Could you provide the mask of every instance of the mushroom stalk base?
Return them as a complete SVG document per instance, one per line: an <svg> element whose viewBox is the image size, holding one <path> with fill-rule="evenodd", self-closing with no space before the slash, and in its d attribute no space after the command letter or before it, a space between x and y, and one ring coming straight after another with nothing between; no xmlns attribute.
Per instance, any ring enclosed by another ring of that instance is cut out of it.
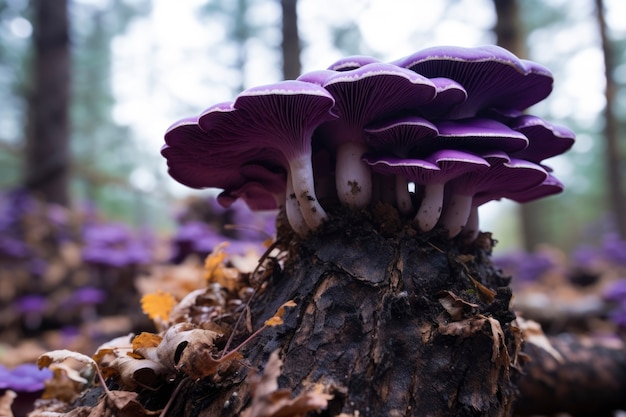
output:
<svg viewBox="0 0 626 417"><path fill-rule="evenodd" d="M292 244L286 265L253 300L250 307L252 329L259 328L285 301L294 300L298 306L286 310L283 325L266 329L256 341L242 353L252 369L262 370L272 352L278 350L284 362L282 373L278 380L280 387L291 389L293 394L322 389L333 396L322 416L379 416L510 416L514 399L517 356L521 342L519 334L510 324L515 314L508 309L511 293L508 283L493 267L489 257L492 240L486 233L471 245L463 247L448 238L445 230L420 235L409 225L386 213L379 217L366 214L360 217L353 214L345 217L333 215L318 233ZM248 381L244 379L217 397L199 416L235 416L249 403Z"/></svg>

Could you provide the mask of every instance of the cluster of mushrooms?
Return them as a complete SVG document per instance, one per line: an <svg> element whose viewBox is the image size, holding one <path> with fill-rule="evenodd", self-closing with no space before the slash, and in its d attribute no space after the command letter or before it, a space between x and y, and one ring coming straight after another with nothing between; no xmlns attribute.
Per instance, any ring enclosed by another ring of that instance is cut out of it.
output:
<svg viewBox="0 0 626 417"><path fill-rule="evenodd" d="M522 111L547 97L551 93L553 81L550 71L536 63L521 59L496 45L468 48L445 46L424 49L389 64L368 56L351 56L333 63L328 69L305 73L297 79L246 89L232 101L212 105L198 116L179 120L166 131L162 154L167 160L170 176L191 188L222 188L218 201L226 207L240 197L254 210L270 210L284 207L289 224L298 235L305 236L319 227L328 217L329 208L339 205L357 210L378 202L390 203L424 232L440 227L447 229L450 237L460 235L472 240L478 233L478 206L492 200L506 198L522 203L562 191L563 185L542 161L569 150L574 142L574 132Z"/></svg>

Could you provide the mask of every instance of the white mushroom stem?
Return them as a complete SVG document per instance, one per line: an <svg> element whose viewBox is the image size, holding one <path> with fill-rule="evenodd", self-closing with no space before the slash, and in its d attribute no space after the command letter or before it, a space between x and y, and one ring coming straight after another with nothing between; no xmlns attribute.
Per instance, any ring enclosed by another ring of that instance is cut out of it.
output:
<svg viewBox="0 0 626 417"><path fill-rule="evenodd" d="M288 194L287 199L289 200L289 195L294 194L299 204L301 214L309 228L313 230L317 229L327 217L326 213L319 203L315 193L313 171L310 155L304 154L289 160L290 175L293 192Z"/></svg>
<svg viewBox="0 0 626 417"><path fill-rule="evenodd" d="M404 177L400 175L396 175L395 178L396 203L399 211L403 214L408 214L413 211L413 207L410 194L408 188L408 180Z"/></svg>
<svg viewBox="0 0 626 417"><path fill-rule="evenodd" d="M479 215L477 206L472 206L470 212L467 222L463 230L463 235L467 241L471 242L475 240L479 233Z"/></svg>
<svg viewBox="0 0 626 417"><path fill-rule="evenodd" d="M286 213L287 219L292 229L301 237L306 236L310 230L310 229L302 215L299 204L294 191L291 179L291 175L288 174L286 185L285 211Z"/></svg>
<svg viewBox="0 0 626 417"><path fill-rule="evenodd" d="M437 223L441 215L443 205L444 193L444 183L433 183L424 185L424 192L422 200L415 216L414 221L422 231L431 231Z"/></svg>
<svg viewBox="0 0 626 417"><path fill-rule="evenodd" d="M454 193L449 200L445 203L441 217L440 224L449 231L449 237L454 237L458 235L466 224L472 207L472 202L473 196L464 194Z"/></svg>
<svg viewBox="0 0 626 417"><path fill-rule="evenodd" d="M354 142L345 142L340 145L337 150L336 182L337 194L339 199L342 204L352 208L364 208L370 203L372 194L372 182L370 170L366 163L362 162L361 158L367 149L365 144Z"/></svg>

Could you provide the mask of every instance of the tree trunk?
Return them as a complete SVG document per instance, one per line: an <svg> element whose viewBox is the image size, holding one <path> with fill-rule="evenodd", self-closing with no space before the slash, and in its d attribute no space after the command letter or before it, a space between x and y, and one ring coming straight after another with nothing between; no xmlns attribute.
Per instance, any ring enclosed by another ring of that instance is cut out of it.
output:
<svg viewBox="0 0 626 417"><path fill-rule="evenodd" d="M301 73L300 52L301 54L300 42L298 30L297 7L297 0L281 0L282 16L282 46L283 68L283 77L285 80L296 79Z"/></svg>
<svg viewBox="0 0 626 417"><path fill-rule="evenodd" d="M563 334L548 339L554 353L532 343L525 343L523 352L532 359L524 366L524 375L520 380L519 386L521 393L515 407L516 414L521 416L544 415L552 415L558 413L570 413L576 416L614 416L615 410L626 410L626 398L623 394L626 390L626 359L624 342L616 338L591 338Z"/></svg>
<svg viewBox="0 0 626 417"><path fill-rule="evenodd" d="M604 7L603 0L596 0L596 7L598 27L600 34L605 67L605 78L606 82L605 93L606 102L604 110L604 134L606 143L605 148L609 201L611 209L612 219L615 224L615 229L622 239L626 239L626 198L624 194L623 171L620 167L622 153L618 142L619 138L618 123L615 112L615 106L617 87L613 75L615 68L615 58L608 35L604 14Z"/></svg>
<svg viewBox="0 0 626 417"><path fill-rule="evenodd" d="M69 178L70 164L69 131L70 74L69 25L67 10L67 0L39 0L35 3L35 24L34 92L31 102L31 119L26 144L25 187L50 202L69 205Z"/></svg>
<svg viewBox="0 0 626 417"><path fill-rule="evenodd" d="M525 44L525 38L519 14L519 6L517 0L493 0L497 18L496 23L493 30L497 38L497 44L502 47L510 51L518 57L523 58L527 56ZM545 241L539 221L542 217L540 203L529 203L518 206L521 237L524 250L531 251L535 250L537 245Z"/></svg>
<svg viewBox="0 0 626 417"><path fill-rule="evenodd" d="M259 328L285 301L294 300L298 306L285 312L284 325L266 329L254 344L243 352L250 368L262 371L271 352L278 350L285 364L278 384L297 393L320 389L334 396L323 415L396 416L510 416L514 398L517 356L521 341L511 322L515 314L508 309L511 294L507 279L494 270L489 255L492 241L489 234L483 234L475 244L464 246L447 238L444 233L419 234L409 226L392 226L400 223L383 210L378 220L352 215L332 219L321 232L310 238L292 243L284 270L274 276L250 304L250 328ZM205 396L203 405L188 398L174 414L192 416L236 416L247 405L250 395L248 381L240 372L229 386L222 385L210 399ZM212 388L199 382L185 396L206 392Z"/></svg>

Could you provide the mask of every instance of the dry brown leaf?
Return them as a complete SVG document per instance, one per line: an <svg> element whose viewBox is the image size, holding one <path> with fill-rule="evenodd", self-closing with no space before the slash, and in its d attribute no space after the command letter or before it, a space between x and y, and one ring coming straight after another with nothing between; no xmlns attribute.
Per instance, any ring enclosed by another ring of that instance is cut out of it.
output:
<svg viewBox="0 0 626 417"><path fill-rule="evenodd" d="M516 319L516 323L523 333L523 338L525 342L533 344L549 353L558 363L564 363L565 360L558 350L555 349L545 335L540 324L532 320L526 320L519 316Z"/></svg>
<svg viewBox="0 0 626 417"><path fill-rule="evenodd" d="M149 411L144 408L138 400L138 393L126 391L110 391L106 397L106 404L117 411L112 414L116 417L140 417L160 414L160 411Z"/></svg>
<svg viewBox="0 0 626 417"><path fill-rule="evenodd" d="M115 338L103 344L97 348L96 352L92 357L97 364L106 365L117 357L121 351L125 353L132 350L132 340L135 336L133 333Z"/></svg>
<svg viewBox="0 0 626 417"><path fill-rule="evenodd" d="M128 356L120 356L110 363L110 368L115 370L125 388L133 390L138 386L146 388L158 388L164 381L164 377L168 372L167 368L160 363L147 359L138 359Z"/></svg>
<svg viewBox="0 0 626 417"><path fill-rule="evenodd" d="M191 307L196 306L197 298L201 296L207 292L207 288L201 288L188 293L182 299L178 304L174 306L170 314L171 322L176 323L184 321L189 314Z"/></svg>
<svg viewBox="0 0 626 417"><path fill-rule="evenodd" d="M252 400L250 407L241 414L242 417L298 417L303 416L312 411L318 411L326 409L328 401L334 397L328 394L316 391L313 392L303 393L292 399L290 390L286 389L278 389L278 385L277 380L280 375L282 366L282 362L278 356L278 352L274 351L271 355L265 367L263 374L255 380L251 382Z"/></svg>
<svg viewBox="0 0 626 417"><path fill-rule="evenodd" d="M205 276L207 283L216 283L230 291L235 291L239 286L239 280L240 272L235 268L230 268L225 266L226 254L223 250L230 244L227 242L223 242L215 247L212 253L208 255L205 261Z"/></svg>
<svg viewBox="0 0 626 417"><path fill-rule="evenodd" d="M217 348L215 348L214 341L223 335L214 331L195 328L191 323L179 323L169 328L164 335L161 343L156 348L156 354L160 362L173 372L181 370L193 378L201 378L210 375L216 371L216 364L213 355L217 354Z"/></svg>
<svg viewBox="0 0 626 417"><path fill-rule="evenodd" d="M447 322L442 319L439 320L437 329L439 334L462 337L468 337L472 335L483 327L486 321L486 317L482 316L478 316L458 321Z"/></svg>
<svg viewBox="0 0 626 417"><path fill-rule="evenodd" d="M50 366L53 372L52 378L51 378L44 382L44 391L41 396L42 399L56 399L66 403L69 403L79 396L82 391L86 388L86 384L76 381L76 374L72 377L68 376L68 369L61 364L55 364ZM71 371L76 372L75 370L71 369Z"/></svg>
<svg viewBox="0 0 626 417"><path fill-rule="evenodd" d="M39 356L37 360L37 364L41 370L43 367L49 367L53 363L61 363L69 359L75 360L93 369L97 368L96 362L90 357L80 353L71 351L69 350L64 349L60 350L56 350L47 352Z"/></svg>
<svg viewBox="0 0 626 417"><path fill-rule="evenodd" d="M469 313L473 315L476 310L479 306L476 304L470 303L462 299L453 293L449 291L444 291L439 294L439 301L444 308L446 310L453 320L458 321L466 317Z"/></svg>
<svg viewBox="0 0 626 417"><path fill-rule="evenodd" d="M47 367L53 371L53 378L45 382L44 392L41 398L56 398L67 402L71 401L83 391L86 387L92 383L97 371L97 364L93 359L86 355L68 350L54 350L41 355L36 362L39 368Z"/></svg>

